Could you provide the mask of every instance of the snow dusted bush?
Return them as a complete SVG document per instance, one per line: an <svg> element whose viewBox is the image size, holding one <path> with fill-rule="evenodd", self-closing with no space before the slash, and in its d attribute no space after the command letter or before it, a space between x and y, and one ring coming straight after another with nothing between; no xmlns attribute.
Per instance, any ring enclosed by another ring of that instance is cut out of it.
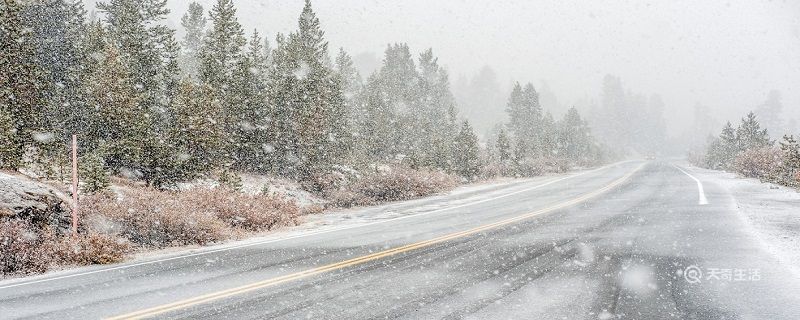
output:
<svg viewBox="0 0 800 320"><path fill-rule="evenodd" d="M197 188L181 192L161 191L152 189L136 188L126 192L119 199L107 195L87 196L83 205L87 213L87 226L94 231L118 234L136 244L148 247L161 247L192 244L204 244L226 239L235 234L237 229L252 231L268 230L281 226L296 224L300 211L299 207L293 202L274 195L248 195L226 188L209 189L205 188Z"/></svg>
<svg viewBox="0 0 800 320"><path fill-rule="evenodd" d="M72 265L108 264L122 261L131 248L130 244L127 240L109 235L99 234L81 234L77 238L67 237L63 237L55 243L54 252L54 256L58 257L61 264Z"/></svg>
<svg viewBox="0 0 800 320"><path fill-rule="evenodd" d="M107 194L94 195L87 197L82 201L88 228L99 233L108 233L117 234L139 245L151 247L161 247L191 244L204 244L224 239L229 236L229 227L212 212L196 210L195 206L181 201L179 194L175 193L142 188L126 193L120 198L116 198Z"/></svg>
<svg viewBox="0 0 800 320"><path fill-rule="evenodd" d="M388 201L407 200L429 195L451 189L458 185L458 177L437 171L422 169L418 170L397 166L385 171L367 175L347 187L334 192L328 197L334 206L347 207L366 205Z"/></svg>
<svg viewBox="0 0 800 320"><path fill-rule="evenodd" d="M184 203L198 212L207 212L211 213L232 227L240 228L252 231L270 230L276 227L297 224L300 213L300 208L295 202L284 199L276 195L259 194L255 195L242 194L234 191L223 189L205 189L199 188L182 193L181 197Z"/></svg>
<svg viewBox="0 0 800 320"><path fill-rule="evenodd" d="M53 243L48 239L48 235L28 222L17 219L0 222L0 274L4 275L37 273L46 271L52 262Z"/></svg>
<svg viewBox="0 0 800 320"><path fill-rule="evenodd" d="M780 167L782 155L779 149L772 147L763 147L759 148L754 148L746 150L738 154L734 161L734 168L736 172L746 177L749 177L763 179L770 177L770 174Z"/></svg>

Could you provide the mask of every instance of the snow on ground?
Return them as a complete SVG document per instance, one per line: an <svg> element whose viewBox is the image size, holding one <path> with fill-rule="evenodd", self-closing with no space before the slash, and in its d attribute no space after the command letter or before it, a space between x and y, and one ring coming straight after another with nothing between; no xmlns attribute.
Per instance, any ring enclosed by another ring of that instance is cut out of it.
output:
<svg viewBox="0 0 800 320"><path fill-rule="evenodd" d="M714 183L728 190L742 216L752 225L754 230L768 248L781 260L794 269L796 273L800 274L800 194L794 189L770 183L763 183L756 179L743 178L733 173L697 168L693 168L693 172L697 173L701 181Z"/></svg>

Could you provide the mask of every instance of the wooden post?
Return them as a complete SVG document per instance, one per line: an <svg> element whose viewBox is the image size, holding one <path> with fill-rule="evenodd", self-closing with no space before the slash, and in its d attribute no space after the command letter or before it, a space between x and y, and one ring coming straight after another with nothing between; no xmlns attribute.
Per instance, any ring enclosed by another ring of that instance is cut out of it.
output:
<svg viewBox="0 0 800 320"><path fill-rule="evenodd" d="M73 199L72 218L72 233L73 237L77 237L77 226L78 202L78 174L77 151L77 138L74 133L72 136L72 195Z"/></svg>

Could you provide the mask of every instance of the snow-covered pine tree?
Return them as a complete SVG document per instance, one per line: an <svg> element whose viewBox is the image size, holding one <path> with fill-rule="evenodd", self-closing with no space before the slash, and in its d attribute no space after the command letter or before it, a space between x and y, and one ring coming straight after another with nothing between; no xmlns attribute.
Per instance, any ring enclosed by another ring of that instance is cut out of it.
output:
<svg viewBox="0 0 800 320"><path fill-rule="evenodd" d="M772 145L772 141L770 139L766 128L762 130L760 124L758 121L754 112L749 112L745 118L742 118L740 126L736 129L736 138L738 146L738 151L744 151L749 149L768 146Z"/></svg>
<svg viewBox="0 0 800 320"><path fill-rule="evenodd" d="M508 164L508 161L510 161L512 156L512 149L511 145L510 140L506 132L503 128L500 128L497 137L496 145L497 153L498 160L503 164Z"/></svg>
<svg viewBox="0 0 800 320"><path fill-rule="evenodd" d="M254 31L247 50L243 58L237 62L232 81L235 90L230 92L230 99L226 99L230 104L227 108L230 112L228 120L236 125L229 128L229 134L234 142L231 151L234 169L249 171L265 172L271 168L271 155L267 152L271 147L267 130L269 126L266 94L267 60L264 55L263 42L257 31Z"/></svg>
<svg viewBox="0 0 800 320"><path fill-rule="evenodd" d="M784 135L783 139L780 143L780 147L782 156L781 166L776 171L773 178L776 182L786 185L796 187L800 186L800 165L800 145L793 135Z"/></svg>
<svg viewBox="0 0 800 320"><path fill-rule="evenodd" d="M363 151L363 145L356 145L360 143L358 137L358 125L363 119L363 111L360 105L362 101L363 87L362 79L356 68L350 55L341 47L335 61L335 70L343 92L346 111L345 123L350 141L346 143L352 147L348 156L350 164L364 164Z"/></svg>
<svg viewBox="0 0 800 320"><path fill-rule="evenodd" d="M142 97L141 103L144 109L152 119L154 125L158 125L157 130L161 133L164 129L164 122L167 117L163 111L167 109L177 84L180 71L177 59L179 48L174 36L174 30L170 29L164 22L169 12L166 6L166 0L146 0L142 1L122 0L109 0L98 3L98 7L104 14L107 31L107 38L110 44L114 46L119 53L120 59L130 71L130 76L134 87Z"/></svg>
<svg viewBox="0 0 800 320"><path fill-rule="evenodd" d="M200 78L203 83L214 90L214 94L221 102L222 112L218 121L223 124L229 140L225 144L230 162L236 163L235 156L237 145L238 118L240 119L238 112L241 105L236 105L242 100L238 92L242 88L238 88L239 83L234 80L235 74L245 56L243 51L247 41L242 28L236 17L236 9L232 0L217 0L210 12L212 25L205 39L200 51Z"/></svg>
<svg viewBox="0 0 800 320"><path fill-rule="evenodd" d="M47 100L43 93L47 83L44 72L39 65L36 58L36 50L33 46L35 34L27 27L22 19L20 2L13 0L5 0L0 5L0 112L3 116L6 127L10 117L11 129L3 128L5 137L11 144L3 148L2 160L2 166L7 169L17 170L22 163L22 156L28 147L34 143L33 134L45 130L44 108L47 104Z"/></svg>
<svg viewBox="0 0 800 320"><path fill-rule="evenodd" d="M38 136L49 138L37 140L37 151L33 158L46 176L55 177L53 169L58 169L58 175L63 179L66 174L65 169L68 164L66 143L72 133L81 134L88 127L91 111L88 107L84 81L87 75L88 55L83 46L87 32L87 26L85 22L85 12L82 1L54 0L29 2L24 9L24 21L33 34L32 38L36 52L36 63L43 69L43 93L48 104L43 106L44 118L43 129L47 132Z"/></svg>
<svg viewBox="0 0 800 320"><path fill-rule="evenodd" d="M181 49L179 59L182 73L184 77L189 77L195 81L199 81L200 59L200 51L202 47L206 30L207 19L204 15L204 9L202 5L196 2L191 2L186 13L182 16L181 25L184 29L184 35L181 44Z"/></svg>
<svg viewBox="0 0 800 320"><path fill-rule="evenodd" d="M319 21L312 9L310 1L307 1L298 21L298 30L290 34L287 39L278 38L278 46L273 53L274 64L270 74L270 105L274 108L271 118L275 121L278 132L280 151L279 156L289 165L280 167L282 172L303 180L310 178L316 173L338 163L349 150L346 123L347 116L341 84L334 71L328 58L328 44L325 40Z"/></svg>
<svg viewBox="0 0 800 320"><path fill-rule="evenodd" d="M81 190L87 193L96 193L106 190L110 185L109 173L108 172L105 165L105 160L101 150L94 150L84 154L79 162L80 166L79 170L82 183Z"/></svg>
<svg viewBox="0 0 800 320"><path fill-rule="evenodd" d="M508 125L509 131L513 136L517 150L515 153L517 159L521 159L541 155L541 144L543 135L540 126L542 119L542 110L538 100L538 94L530 83L523 88L519 83L516 83L513 88L508 101L506 111L508 113L510 121Z"/></svg>
<svg viewBox="0 0 800 320"><path fill-rule="evenodd" d="M571 107L564 116L558 125L558 143L559 155L569 160L579 163L586 163L590 161L590 151L592 140L590 134L590 130L586 122L581 117L579 113L575 107Z"/></svg>
<svg viewBox="0 0 800 320"><path fill-rule="evenodd" d="M462 176L470 180L478 176L482 165L480 157L480 148L478 139L468 121L465 120L454 140L453 151L453 171Z"/></svg>
<svg viewBox="0 0 800 320"><path fill-rule="evenodd" d="M205 85L196 83L186 78L181 84L170 110L173 117L170 134L170 140L178 156L178 174L181 180L190 180L201 176L213 170L222 166L223 156L223 145L226 140L224 128L221 123L217 122L218 114L222 111L218 100L214 98L213 90Z"/></svg>
<svg viewBox="0 0 800 320"><path fill-rule="evenodd" d="M451 169L451 159L453 140L459 131L456 121L456 113L455 100L450 90L450 86L447 71L438 65L438 60L433 54L432 48L420 54L418 62L419 70L417 84L414 91L416 96L407 116L412 120L409 134L413 140L409 154L415 155L411 158L417 161L417 165L447 170Z"/></svg>

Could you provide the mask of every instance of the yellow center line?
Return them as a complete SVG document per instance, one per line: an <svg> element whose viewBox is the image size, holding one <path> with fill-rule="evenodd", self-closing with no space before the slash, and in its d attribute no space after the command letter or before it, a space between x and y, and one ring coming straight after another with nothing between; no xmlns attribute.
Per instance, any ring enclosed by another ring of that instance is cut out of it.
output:
<svg viewBox="0 0 800 320"><path fill-rule="evenodd" d="M162 305L108 318L112 320L129 319L141 319L225 298L241 294L291 281L364 263L390 256L426 247L446 241L463 237L510 224L546 213L561 209L580 203L604 193L624 182L646 164L641 164L631 172L607 185L597 190L574 199L521 215L496 222L426 240L363 256L294 273L268 279L237 287L210 293Z"/></svg>

